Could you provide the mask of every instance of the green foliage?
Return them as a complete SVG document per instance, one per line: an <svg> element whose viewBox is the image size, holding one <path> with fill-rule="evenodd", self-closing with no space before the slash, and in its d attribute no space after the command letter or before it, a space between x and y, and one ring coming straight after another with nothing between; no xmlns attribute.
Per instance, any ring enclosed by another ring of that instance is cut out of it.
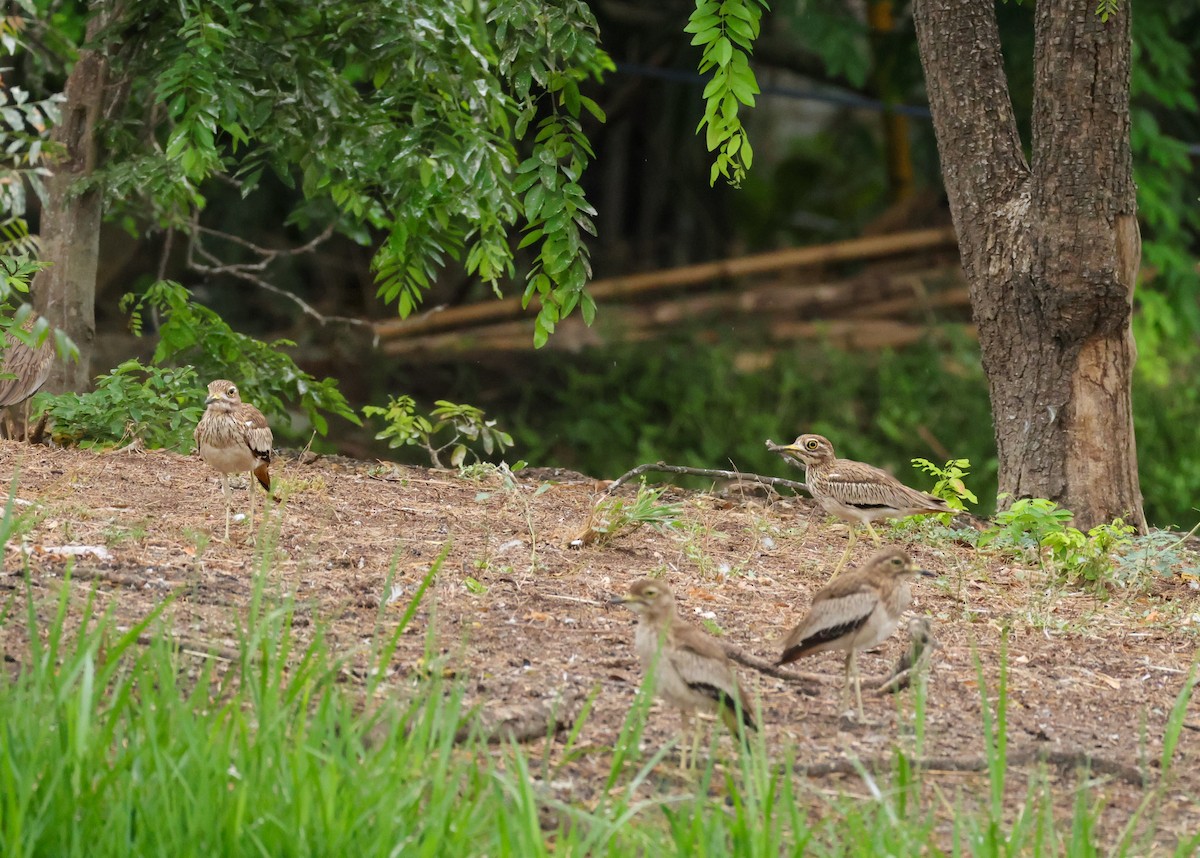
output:
<svg viewBox="0 0 1200 858"><path fill-rule="evenodd" d="M947 504L955 509L966 510L965 501L974 505L978 504L978 497L966 487L963 478L969 475L970 459L950 459L945 465L940 467L926 459L918 457L911 460L914 467L938 479L929 493L944 500Z"/></svg>
<svg viewBox="0 0 1200 858"><path fill-rule="evenodd" d="M768 6L765 0L698 0L684 31L693 34L692 45L703 45L699 68L700 75L713 74L704 89L705 110L697 130L706 129L706 144L709 151L717 152L710 173L710 183L714 185L719 175L737 187L753 164L753 151L739 115L740 105L753 106L760 90L749 60L754 41L759 35L762 10Z"/></svg>
<svg viewBox="0 0 1200 858"><path fill-rule="evenodd" d="M53 93L38 98L20 86L6 85L0 87L0 154L0 210L3 214L5 234L0 253L12 253L13 236L7 234L11 225L24 217L27 207L27 194L31 189L40 198L45 199L44 179L50 175L48 160L54 151L49 139L50 129L59 122L60 105L64 100L63 94ZM25 19L11 14L0 21L0 48L6 55L15 55L21 50ZM19 249L32 253L32 248L26 245Z"/></svg>
<svg viewBox="0 0 1200 858"><path fill-rule="evenodd" d="M1195 580L1200 579L1200 553L1188 547L1188 540L1200 525L1196 525L1189 533L1183 534L1167 530L1154 531L1133 538L1128 546L1116 558L1117 576L1126 580L1146 580L1152 576L1163 577L1181 576Z"/></svg>
<svg viewBox="0 0 1200 858"><path fill-rule="evenodd" d="M1169 368L1163 354L1169 345L1193 344L1200 327L1200 306L1195 299L1196 234L1200 232L1200 206L1195 205L1200 186L1187 145L1200 134L1200 108L1196 96L1193 58L1200 47L1197 26L1200 14L1192 5L1166 3L1139 7L1133 18L1133 60L1131 72L1131 135L1139 217L1142 227L1142 270L1153 274L1135 292L1139 308L1135 321L1139 353L1139 370L1164 383Z"/></svg>
<svg viewBox="0 0 1200 858"><path fill-rule="evenodd" d="M214 311L192 301L188 290L172 280L153 283L142 295L126 294L120 305L130 312L133 332L141 335L145 313L152 312L159 317L159 340L151 361L156 366L193 366L201 383L193 395L202 398L202 387L213 379L228 378L236 382L244 400L254 404L280 428L290 425L292 420L284 400L296 401L317 432L324 436L329 429L323 412L333 413L361 426L361 421L338 390L334 378L319 380L301 370L283 349L296 346L291 340L280 339L268 344L236 332Z"/></svg>
<svg viewBox="0 0 1200 858"><path fill-rule="evenodd" d="M1039 560L1046 559L1070 581L1081 581L1097 584L1126 584L1130 581L1114 576L1116 553L1132 544L1131 537L1137 530L1119 518L1108 524L1097 525L1085 533L1069 524L1074 514L1049 500L1040 498L1022 498L1014 502L1010 508L997 514L995 528L983 533L980 545L1012 550L1022 553L1034 552Z"/></svg>
<svg viewBox="0 0 1200 858"><path fill-rule="evenodd" d="M305 197L290 219L304 226L316 207L344 233L365 243L382 234L373 262L380 295L408 316L450 258L495 289L516 274L513 244L520 229L537 253L527 276L528 293L542 296L541 330L547 333L577 305L591 312L580 296L589 265L580 231L593 231L580 177L592 154L581 127L586 115L602 121L603 113L580 89L615 66L599 46L597 27L589 6L580 0L520 0L491 4L406 0L245 3L240 0L149 0L122 6L98 42L129 89L106 130L110 161L94 178L121 220L189 231L207 201L206 181L222 176L249 196L269 172Z"/></svg>
<svg viewBox="0 0 1200 858"><path fill-rule="evenodd" d="M873 60L869 49L867 24L858 17L857 10L838 0L807 0L800 11L790 18L790 31L798 45L817 54L831 75L844 77L856 87L864 87ZM786 9L780 8L776 14L786 14Z"/></svg>
<svg viewBox="0 0 1200 858"><path fill-rule="evenodd" d="M54 436L57 441L74 443L84 447L108 446L137 440L149 448L167 448L184 452L193 446L192 433L204 410L197 392L202 385L191 367L169 368L142 365L138 360L127 360L108 374L98 377L96 389L90 393L37 394L34 407L47 410L54 420Z"/></svg>
<svg viewBox="0 0 1200 858"><path fill-rule="evenodd" d="M48 263L38 261L21 251L10 252L0 249L0 361L2 361L9 337L19 341L31 348L40 348L49 337L53 336L57 355L62 359L78 360L78 348L62 329L51 328L45 318L38 318L26 331L25 326L33 311L31 306L21 300L28 296L31 281L36 272L46 267ZM16 219L4 227L23 231L25 227L23 220ZM0 373L0 377L11 377L11 373Z"/></svg>
<svg viewBox="0 0 1200 858"><path fill-rule="evenodd" d="M374 438L387 441L391 449L403 446L419 446L426 450L434 467L443 467L440 457L447 449L451 450L449 463L451 467L462 467L469 454L478 462L482 456L468 444L479 442L484 455L505 451L513 445L513 439L508 433L496 428L496 420L486 420L483 411L477 407L438 400L428 417L417 413L415 400L410 396L390 397L386 407L368 405L363 408L364 417L381 417L386 425ZM448 439L435 442L434 436L449 434Z"/></svg>
<svg viewBox="0 0 1200 858"><path fill-rule="evenodd" d="M591 218L597 213L586 200L579 179L593 153L576 117L561 117L556 114L541 121L536 139L538 147L533 155L520 164L514 190L524 194L524 208L528 226L520 247L542 240L521 300L525 308L536 294L541 304L535 323L534 344L539 348L545 344L558 322L579 305L585 324L592 325L596 309L594 301L584 290L591 268L580 230L596 235L596 230Z"/></svg>

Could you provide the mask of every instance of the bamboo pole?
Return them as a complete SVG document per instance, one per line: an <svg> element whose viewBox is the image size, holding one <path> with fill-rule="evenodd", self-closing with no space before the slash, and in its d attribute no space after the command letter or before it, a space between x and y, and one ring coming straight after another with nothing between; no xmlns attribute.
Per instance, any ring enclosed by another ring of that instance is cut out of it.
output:
<svg viewBox="0 0 1200 858"><path fill-rule="evenodd" d="M955 266L883 275L875 273L848 280L789 287L777 285L669 299L652 303L610 306L605 309L603 326L588 328L575 315L561 322L548 347L569 352L604 344L614 335L625 341L650 339L660 331L686 322L717 318L726 323L753 324L757 318L765 322L783 323L819 319L831 321L878 318L936 308L970 306L966 289L961 286L961 271ZM453 354L526 350L532 347L532 319L523 318L449 331L394 338L380 344L385 355L396 356L442 352Z"/></svg>
<svg viewBox="0 0 1200 858"><path fill-rule="evenodd" d="M928 249L955 246L956 238L953 229L948 227L860 238L801 248L791 248L743 257L593 281L587 290L596 301L633 297L655 291L709 284L713 281L793 268L809 267L837 262L862 261ZM381 341L523 317L520 296L494 301L485 301L460 307L437 310L409 319L390 319L375 323L375 331Z"/></svg>

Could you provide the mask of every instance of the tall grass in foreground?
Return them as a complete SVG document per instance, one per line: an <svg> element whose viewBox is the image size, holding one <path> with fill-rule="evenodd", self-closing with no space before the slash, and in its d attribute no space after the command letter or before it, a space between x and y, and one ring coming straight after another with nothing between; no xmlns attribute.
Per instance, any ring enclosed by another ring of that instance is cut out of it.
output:
<svg viewBox="0 0 1200 858"><path fill-rule="evenodd" d="M606 702L595 698L553 754L541 747L488 746L473 732L462 686L443 680L438 671L405 682L388 672L400 633L417 618L417 607L444 554L400 617L381 609L373 668L364 687L345 682L345 671L317 633L308 644L292 631L290 606L258 585L244 618L237 658L226 660L180 651L158 609L129 630L120 628L85 591L68 581L49 598L29 583L0 609L3 637L17 665L0 672L0 854L7 856L248 855L459 856L624 855L851 856L902 855L1092 855L1103 808L1086 788L1078 789L1071 818L1054 818L1046 780L1034 777L1023 805L1005 797L1003 674L997 698L980 685L985 707L998 706L986 729L991 789L978 807L962 796L952 804L899 747L887 773L861 768L846 788L864 798L829 794L826 782L812 785L794 773L794 762L805 763L804 748L779 748L768 731L750 737L745 751L734 753L727 737L713 738L708 763L689 781L677 778L673 748L643 747L650 696L640 693L611 750L587 750L578 741L587 711ZM573 775L571 764L587 753L602 755L609 777L577 786L573 803L557 798L550 784ZM1112 854L1143 855L1151 814L1129 830ZM1185 711L1191 681L1175 709ZM1197 848L1195 842L1178 846L1180 856Z"/></svg>

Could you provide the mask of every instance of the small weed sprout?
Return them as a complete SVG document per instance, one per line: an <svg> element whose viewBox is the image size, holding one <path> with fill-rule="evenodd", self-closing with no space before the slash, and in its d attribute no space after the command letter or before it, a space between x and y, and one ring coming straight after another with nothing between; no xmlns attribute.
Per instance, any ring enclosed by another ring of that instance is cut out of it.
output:
<svg viewBox="0 0 1200 858"><path fill-rule="evenodd" d="M911 460L913 467L935 477L937 481L929 493L943 500L951 507L958 510L966 510L966 503L977 505L978 499L974 492L967 488L963 478L969 475L970 460L965 458L948 460L944 466L939 466L929 460L918 457ZM944 524L949 524L951 516L947 513L936 517Z"/></svg>
<svg viewBox="0 0 1200 858"><path fill-rule="evenodd" d="M387 426L375 436L377 440L386 440L392 449L402 446L419 446L427 452L434 467L442 468L441 455L450 449L449 466L461 468L469 455L479 462L482 456L467 445L478 441L485 456L497 451L503 452L514 444L510 434L496 428L496 420L486 420L483 411L477 407L438 400L428 416L417 413L415 401L411 396L403 395L398 397L390 397L386 407L368 405L361 410L366 417L380 416ZM435 441L433 437L447 434L449 439Z"/></svg>
<svg viewBox="0 0 1200 858"><path fill-rule="evenodd" d="M584 531L568 543L573 547L580 547L587 544L609 541L622 531L633 531L647 524L660 530L666 527L674 527L683 513L683 504L660 504L659 500L666 487L651 489L647 487L643 478L632 502L616 497L604 498L594 506Z"/></svg>

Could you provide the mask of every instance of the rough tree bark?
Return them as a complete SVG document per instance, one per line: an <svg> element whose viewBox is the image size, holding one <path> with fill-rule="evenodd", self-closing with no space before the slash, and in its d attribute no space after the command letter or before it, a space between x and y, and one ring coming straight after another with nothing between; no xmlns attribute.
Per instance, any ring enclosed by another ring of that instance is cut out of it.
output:
<svg viewBox="0 0 1200 858"><path fill-rule="evenodd" d="M1137 470L1131 400L1131 376L1136 354L1130 328L1133 292L1141 255L1129 138L1130 0L1104 23L1097 15L1095 0L1039 0L1035 9L1035 89L1030 162L1023 154L1004 71L993 0L914 0L913 13L945 182L979 330L983 364L989 384L999 458L999 489L1010 498L1047 497L1074 511L1077 526L1086 528L1119 516L1145 530Z"/></svg>
<svg viewBox="0 0 1200 858"><path fill-rule="evenodd" d="M102 192L95 187L80 193L74 187L77 180L89 176L97 166L98 147L95 132L105 104L105 94L108 83L108 61L102 53L91 49L82 50L67 80L60 122L52 133L52 140L62 148L61 158L52 168L54 172L47 182L47 199L40 219L41 258L52 264L36 275L31 288L36 310L54 326L63 329L79 348L79 362L56 362L43 389L54 392L87 390L91 381L91 359L95 337L95 293L102 214ZM91 44L108 16L99 11L89 22L87 37Z"/></svg>

